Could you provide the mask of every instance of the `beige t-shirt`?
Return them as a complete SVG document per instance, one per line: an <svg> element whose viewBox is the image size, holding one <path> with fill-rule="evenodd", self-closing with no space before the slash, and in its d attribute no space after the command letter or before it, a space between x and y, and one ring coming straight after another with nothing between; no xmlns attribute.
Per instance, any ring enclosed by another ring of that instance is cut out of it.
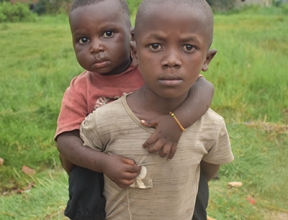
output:
<svg viewBox="0 0 288 220"><path fill-rule="evenodd" d="M103 151L107 153L121 155L135 160L136 163L143 166L140 178L128 189L122 189L104 175L105 181L104 194L107 200L106 207L106 219L119 220L158 220L162 219L177 220L191 220L194 210L200 172L200 161L203 160L209 163L216 164L221 164L231 162L234 158L231 150L230 143L226 127L223 118L210 109L204 114L202 118L188 128L183 133L179 141L176 153L173 159L168 161L157 154L149 154L146 149L143 149L142 145L155 129L142 126L139 119L135 116L127 104L126 99L126 95L110 104L100 107L87 117L81 126L80 131L84 144L99 151Z"/></svg>

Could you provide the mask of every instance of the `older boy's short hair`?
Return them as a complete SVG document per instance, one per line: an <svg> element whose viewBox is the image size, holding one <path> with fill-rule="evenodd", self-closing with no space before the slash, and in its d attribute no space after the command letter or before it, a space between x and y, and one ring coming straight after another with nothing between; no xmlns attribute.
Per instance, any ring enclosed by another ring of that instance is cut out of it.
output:
<svg viewBox="0 0 288 220"><path fill-rule="evenodd" d="M200 11L202 11L206 19L206 24L205 28L207 28L208 32L206 32L211 34L209 41L210 39L210 44L212 43L213 35L213 29L214 23L213 18L213 14L212 10L210 6L207 2L206 0L142 0L137 12L135 24L135 38L139 29L141 29L141 27L142 17L148 9L149 5L155 4L157 5L170 3L181 4L186 4L191 7L195 8Z"/></svg>
<svg viewBox="0 0 288 220"><path fill-rule="evenodd" d="M71 3L70 13L74 10L80 7L89 5L94 4L101 2L106 0L73 0L72 5ZM120 7L121 8L124 15L129 19L129 24L130 22L130 13L128 5L126 1L127 0L113 0L114 2L118 2Z"/></svg>

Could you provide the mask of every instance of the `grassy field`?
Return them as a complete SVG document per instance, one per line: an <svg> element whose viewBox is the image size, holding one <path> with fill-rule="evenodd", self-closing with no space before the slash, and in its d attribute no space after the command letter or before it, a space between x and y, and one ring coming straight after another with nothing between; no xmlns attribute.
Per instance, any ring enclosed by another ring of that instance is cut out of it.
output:
<svg viewBox="0 0 288 220"><path fill-rule="evenodd" d="M231 15L215 15L215 38L212 47L217 48L218 52L205 77L215 85L215 92L212 108L225 117L235 156L235 162L221 167L219 175L221 179L210 182L210 202L208 210L210 216L218 220L288 219L288 180L286 159L288 155L288 79L287 75L288 63L288 17L277 12L269 16L261 11L256 13L243 13ZM16 220L64 219L63 214L67 198L67 176L60 167L57 152L53 138L58 114L63 93L72 78L82 71L74 56L67 19L64 15L55 17L42 17L33 23L14 23L0 24L0 104L0 158L4 158L4 165L0 166L0 220ZM37 171L35 175L27 176L21 170L24 164ZM229 188L226 183L238 180L244 184L239 188Z"/></svg>

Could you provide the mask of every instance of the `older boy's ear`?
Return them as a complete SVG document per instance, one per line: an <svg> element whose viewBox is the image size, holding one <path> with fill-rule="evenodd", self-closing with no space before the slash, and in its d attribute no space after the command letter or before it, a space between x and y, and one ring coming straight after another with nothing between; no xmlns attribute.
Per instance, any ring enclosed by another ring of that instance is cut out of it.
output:
<svg viewBox="0 0 288 220"><path fill-rule="evenodd" d="M205 62L204 63L202 67L202 71L204 72L208 70L209 65L214 56L216 55L217 51L216 49L210 49L207 53Z"/></svg>
<svg viewBox="0 0 288 220"><path fill-rule="evenodd" d="M130 32L131 36L131 40L134 41L135 39L135 31L134 27L131 27Z"/></svg>
<svg viewBox="0 0 288 220"><path fill-rule="evenodd" d="M138 62L138 60L136 48L136 42L134 41L130 41L131 53L131 55L134 63L134 61L137 62Z"/></svg>
<svg viewBox="0 0 288 220"><path fill-rule="evenodd" d="M136 49L135 34L135 29L132 27L130 30L131 38L130 45L131 51L131 55L133 63L133 65L137 65L138 63L138 61L136 53Z"/></svg>

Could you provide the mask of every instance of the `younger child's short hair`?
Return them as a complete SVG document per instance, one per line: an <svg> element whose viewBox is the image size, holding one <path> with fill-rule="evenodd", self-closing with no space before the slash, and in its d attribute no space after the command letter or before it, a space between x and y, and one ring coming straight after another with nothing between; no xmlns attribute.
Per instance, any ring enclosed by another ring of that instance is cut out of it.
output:
<svg viewBox="0 0 288 220"><path fill-rule="evenodd" d="M72 5L71 3L70 13L74 10L80 7L89 5L94 4L101 2L106 0L73 0ZM126 1L127 0L109 0L111 1L118 2L124 14L129 20L130 23L130 13L128 5Z"/></svg>

